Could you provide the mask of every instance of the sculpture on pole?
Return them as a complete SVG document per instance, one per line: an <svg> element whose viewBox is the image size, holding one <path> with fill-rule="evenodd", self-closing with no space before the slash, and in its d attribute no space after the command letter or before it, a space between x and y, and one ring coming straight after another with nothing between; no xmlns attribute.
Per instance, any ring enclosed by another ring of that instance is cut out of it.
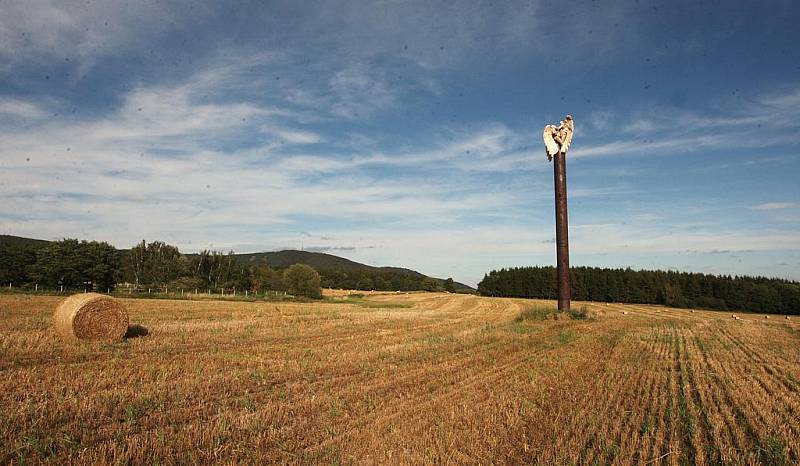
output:
<svg viewBox="0 0 800 466"><path fill-rule="evenodd" d="M556 214L556 243L557 263L558 311L568 312L570 308L570 300L571 294L569 272L569 253L567 199L566 172L566 154L571 144L574 131L574 122L571 115L567 115L558 126L549 124L544 127L543 136L547 156L549 161L554 161L555 210Z"/></svg>

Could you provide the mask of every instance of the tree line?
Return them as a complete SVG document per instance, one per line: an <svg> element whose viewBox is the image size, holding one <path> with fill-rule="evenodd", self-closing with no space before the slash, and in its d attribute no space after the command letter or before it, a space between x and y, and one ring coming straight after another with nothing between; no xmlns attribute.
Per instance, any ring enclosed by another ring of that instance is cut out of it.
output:
<svg viewBox="0 0 800 466"><path fill-rule="evenodd" d="M800 314L800 283L793 281L760 277L734 276L722 276L694 273L622 269L611 269L591 267L572 267L570 271L572 299L583 301L617 302L667 305L672 307L796 314ZM490 296L557 299L557 280L555 267L519 267L490 271L478 285L478 291L481 295Z"/></svg>
<svg viewBox="0 0 800 466"><path fill-rule="evenodd" d="M284 270L275 270L264 264L245 266L237 263L233 251L227 253L205 250L198 254L184 255L174 246L158 241L148 243L143 241L129 250L118 250L106 242L66 239L41 246L29 244L0 243L0 278L1 282L22 286L35 284L44 287L69 290L108 291L123 283L136 289L151 288L213 290L228 289L249 290L255 293L269 291L285 291L291 294L310 297L320 297L320 276L311 266L296 264Z"/></svg>
<svg viewBox="0 0 800 466"><path fill-rule="evenodd" d="M135 289L208 290L234 289L256 293L271 291L290 291L289 280L285 275L287 269L274 269L264 262L254 263L240 263L233 251L224 252L205 250L195 254L182 254L176 246L159 241L141 242L128 250L118 250L108 243L73 239L65 239L44 244L19 242L0 242L0 283L20 286L37 284L43 287L70 290L113 290L119 283ZM319 286L331 288L391 291L456 291L454 279L442 280L397 269L366 268L353 270L323 269L315 272Z"/></svg>
<svg viewBox="0 0 800 466"><path fill-rule="evenodd" d="M419 290L430 291L439 291L456 292L455 285L452 277L442 281L435 278L393 270L365 269L355 270L319 269L323 287L330 288L384 291L415 291Z"/></svg>

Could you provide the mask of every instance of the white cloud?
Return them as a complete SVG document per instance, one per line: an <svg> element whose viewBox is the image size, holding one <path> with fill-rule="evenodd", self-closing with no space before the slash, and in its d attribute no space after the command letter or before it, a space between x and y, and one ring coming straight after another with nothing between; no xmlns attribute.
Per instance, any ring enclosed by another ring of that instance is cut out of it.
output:
<svg viewBox="0 0 800 466"><path fill-rule="evenodd" d="M669 108L660 108L645 113L637 112L618 119L619 134L625 138L613 138L613 131L604 137L595 134L595 139L602 141L585 144L577 138L570 155L574 158L635 154L642 155L664 155L693 152L701 150L731 148L751 148L758 149L798 143L800 139L797 130L800 125L800 106L792 105L800 97L800 90L795 89L779 94L766 94L755 97L756 105L749 101L726 109L718 109L713 116L703 113L695 113ZM593 126L591 114L589 124Z"/></svg>
<svg viewBox="0 0 800 466"><path fill-rule="evenodd" d="M188 1L178 0L151 2L142 1L127 3L110 0L100 0L89 2L78 0L7 0L3 2L0 18L0 73L8 73L16 67L58 63L71 65L84 72L93 66L99 57L112 54L119 54L155 40L179 22L189 22L207 13L206 8Z"/></svg>
<svg viewBox="0 0 800 466"><path fill-rule="evenodd" d="M752 207L752 209L757 210L767 210L765 211L774 210L778 210L782 209L793 208L799 204L788 202L766 202L768 203L763 203Z"/></svg>
<svg viewBox="0 0 800 466"><path fill-rule="evenodd" d="M335 96L331 110L335 115L347 118L362 117L369 115L374 111L392 106L396 101L396 94L387 83L385 77L380 76L378 72L363 65L357 65L337 72L331 80L330 85L331 90Z"/></svg>
<svg viewBox="0 0 800 466"><path fill-rule="evenodd" d="M22 100L13 98L0 98L0 118L8 117L18 119L33 120L37 120L43 117L47 114L40 106L32 102Z"/></svg>

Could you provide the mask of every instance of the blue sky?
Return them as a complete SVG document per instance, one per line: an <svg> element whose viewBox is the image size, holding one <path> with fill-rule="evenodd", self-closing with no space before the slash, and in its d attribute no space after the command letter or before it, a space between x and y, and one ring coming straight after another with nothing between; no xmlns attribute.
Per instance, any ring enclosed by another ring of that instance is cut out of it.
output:
<svg viewBox="0 0 800 466"><path fill-rule="evenodd" d="M244 252L296 248L327 252L374 265L403 266L474 285L493 267L554 264L552 171L541 142L541 128L571 112L576 122L575 142L567 158L572 265L623 266L800 279L800 31L798 2L547 2L386 1L382 2L241 2L1 0L0 5L0 233L51 239L70 237L102 240L127 248L142 239L168 241L187 253L206 248Z"/></svg>

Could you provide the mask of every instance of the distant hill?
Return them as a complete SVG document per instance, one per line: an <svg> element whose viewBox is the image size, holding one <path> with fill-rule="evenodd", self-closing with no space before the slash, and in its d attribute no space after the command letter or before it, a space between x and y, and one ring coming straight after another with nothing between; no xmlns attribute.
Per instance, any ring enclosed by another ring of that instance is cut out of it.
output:
<svg viewBox="0 0 800 466"><path fill-rule="evenodd" d="M390 272L418 279L424 279L426 275L410 269L395 267L376 267L352 261L348 259L325 253L291 250L283 250L281 251L238 254L233 255L239 264L250 265L266 264L273 268L286 268L295 264L306 264L318 270L352 272L362 271L369 272ZM51 241L21 237L10 235L0 235L0 243L28 249L37 249L47 246ZM457 291L474 291L473 287L454 281L454 286ZM430 277L442 283L445 279ZM189 258L197 254L184 254Z"/></svg>
<svg viewBox="0 0 800 466"><path fill-rule="evenodd" d="M410 269L395 267L376 267L360 263L344 258L324 253L293 250L284 250L280 251L240 254L234 254L238 263L250 265L265 264L273 268L285 268L295 264L306 264L318 270L336 270L348 272L360 271L379 272L392 272L416 278L426 278L424 274ZM462 283L454 282L454 286L457 291L469 291L475 289ZM441 282L445 282L442 278L431 277Z"/></svg>
<svg viewBox="0 0 800 466"><path fill-rule="evenodd" d="M6 244L19 247L25 247L35 249L41 248L47 246L51 241L44 240L21 237L10 235L0 235L0 244Z"/></svg>

